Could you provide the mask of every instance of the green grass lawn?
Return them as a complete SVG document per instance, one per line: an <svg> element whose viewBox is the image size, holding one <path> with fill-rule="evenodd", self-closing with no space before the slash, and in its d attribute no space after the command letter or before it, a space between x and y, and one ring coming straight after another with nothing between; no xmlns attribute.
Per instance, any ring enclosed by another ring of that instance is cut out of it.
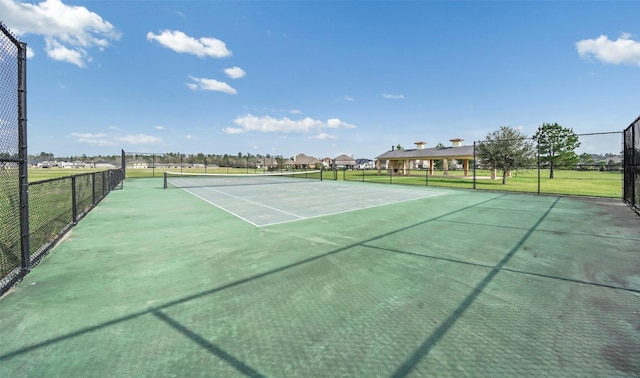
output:
<svg viewBox="0 0 640 378"><path fill-rule="evenodd" d="M57 168L30 168L28 172L29 183L30 182L40 181L49 179L75 175L92 172L103 171L106 169L98 169L76 168Z"/></svg>
<svg viewBox="0 0 640 378"><path fill-rule="evenodd" d="M541 170L540 177L540 193L554 194L578 195L615 198L622 198L622 183L623 177L621 172L613 172L562 170L554 170L554 179L549 179L549 170ZM463 177L463 171L450 171L447 178L441 172L437 172L433 175L427 177L425 170L412 170L412 176L389 176L385 170L379 176L376 170L348 170L338 172L338 180L360 181L425 186L435 186L473 189L474 185L473 174L470 170L468 177ZM489 171L477 171L476 189L538 193L538 170L531 170L514 172L512 177L507 178L506 184L502 184L501 176L494 180L489 179ZM100 171L97 169L88 169L34 168L29 170L29 182L90 172ZM240 168L223 168L172 168L171 172L230 174L240 174L269 173L263 170ZM161 179L165 169L133 169L126 169L126 178L156 177ZM325 172L325 177L331 177L330 173Z"/></svg>
<svg viewBox="0 0 640 378"><path fill-rule="evenodd" d="M540 193L593 196L615 198L622 198L623 177L621 172L579 171L567 170L554 170L554 179L549 179L549 170L540 170ZM380 176L376 170L361 171L353 170L338 173L338 178L347 180L426 186L435 186L465 188L473 189L474 183L472 172L465 178L462 171L450 171L447 178L440 172L428 177L425 171L412 170L412 176L389 176L384 170ZM502 184L501 176L491 181L489 171L477 171L476 189L538 193L538 170L533 170L519 172L515 172L512 177L507 178L506 183Z"/></svg>

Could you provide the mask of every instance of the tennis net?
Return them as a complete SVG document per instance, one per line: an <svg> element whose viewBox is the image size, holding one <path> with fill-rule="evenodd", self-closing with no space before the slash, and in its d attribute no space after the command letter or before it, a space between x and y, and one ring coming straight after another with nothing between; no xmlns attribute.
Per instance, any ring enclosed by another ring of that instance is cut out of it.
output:
<svg viewBox="0 0 640 378"><path fill-rule="evenodd" d="M164 188L188 188L203 187L232 186L297 183L301 182L318 181L323 181L323 170L311 170L298 172L290 171L274 173L250 174L215 174L171 172L164 172Z"/></svg>

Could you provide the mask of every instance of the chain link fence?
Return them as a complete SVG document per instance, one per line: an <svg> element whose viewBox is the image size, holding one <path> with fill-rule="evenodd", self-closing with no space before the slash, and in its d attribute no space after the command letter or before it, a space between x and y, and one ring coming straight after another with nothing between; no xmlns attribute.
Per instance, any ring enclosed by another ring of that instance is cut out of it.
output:
<svg viewBox="0 0 640 378"><path fill-rule="evenodd" d="M640 214L640 116L624 130L624 201L631 206L634 210Z"/></svg>
<svg viewBox="0 0 640 378"><path fill-rule="evenodd" d="M29 269L29 263L23 258L28 251L28 238L26 228L28 224L27 201L27 184L26 127L26 45L18 41L15 36L0 22L0 295L6 290L2 289L11 286L21 278Z"/></svg>
<svg viewBox="0 0 640 378"><path fill-rule="evenodd" d="M481 159L479 149L482 142L475 142L471 145L444 146L433 148L398 150L392 150L380 156L377 162L377 167L372 169L346 169L341 172L342 180L425 186L434 186L544 194L578 195L613 198L622 198L623 180L623 159L622 132L605 132L601 133L577 134L579 145L575 150L550 158L532 136L517 140L521 145L528 144L531 152L528 157L517 164L517 168L505 171L492 169L490 163ZM507 146L511 145L510 141L493 141Z"/></svg>
<svg viewBox="0 0 640 378"><path fill-rule="evenodd" d="M123 184L124 173L123 169L112 169L104 171L94 172L40 181L34 182L29 185L29 217L30 255L31 263L36 264L55 244L63 235L101 201L112 190L122 188Z"/></svg>
<svg viewBox="0 0 640 378"><path fill-rule="evenodd" d="M172 153L134 152L125 152L127 174L127 178L146 177L162 177L165 171L183 172L190 171L201 173L263 173L276 171L284 169L284 162L287 160L280 156L241 154L234 155L228 154L223 155L198 153L194 154Z"/></svg>
<svg viewBox="0 0 640 378"><path fill-rule="evenodd" d="M19 40L0 22L0 296L27 274L46 254L65 233L113 189L122 188L125 174L124 151L122 153L122 168L28 183L28 169L26 111L26 45Z"/></svg>

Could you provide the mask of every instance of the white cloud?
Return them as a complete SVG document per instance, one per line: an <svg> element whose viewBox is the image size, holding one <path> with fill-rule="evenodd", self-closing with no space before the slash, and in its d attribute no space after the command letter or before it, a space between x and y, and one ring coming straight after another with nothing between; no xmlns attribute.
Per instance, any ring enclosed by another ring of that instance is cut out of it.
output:
<svg viewBox="0 0 640 378"><path fill-rule="evenodd" d="M345 100L351 102L356 100L353 97L346 95L344 97Z"/></svg>
<svg viewBox="0 0 640 378"><path fill-rule="evenodd" d="M138 134L136 135L128 135L120 137L115 137L114 140L121 142L127 143L132 145L145 144L158 144L163 141L159 138L143 134Z"/></svg>
<svg viewBox="0 0 640 378"><path fill-rule="evenodd" d="M159 130L163 130L167 129L163 126L159 125L154 127L156 128L155 129Z"/></svg>
<svg viewBox="0 0 640 378"><path fill-rule="evenodd" d="M620 64L631 64L640 66L640 42L631 39L631 35L626 33L616 40L611 40L605 35L601 35L595 39L588 39L582 40L576 43L576 47L579 54L582 58L593 57L598 60L605 63Z"/></svg>
<svg viewBox="0 0 640 378"><path fill-rule="evenodd" d="M226 127L228 128L223 128L222 131L227 134L240 134L245 132L245 130L241 128L236 128Z"/></svg>
<svg viewBox="0 0 640 378"><path fill-rule="evenodd" d="M55 60L68 62L76 65L82 68L85 67L85 61L84 61L87 56L87 54L85 50L79 47L72 49L66 47L55 40L47 40L45 49L49 57Z"/></svg>
<svg viewBox="0 0 640 378"><path fill-rule="evenodd" d="M35 52L34 51L31 47L27 46L27 50L26 55L29 60L35 56Z"/></svg>
<svg viewBox="0 0 640 378"><path fill-rule="evenodd" d="M289 111L291 112L289 113L294 114L302 114L303 112L299 110L295 109Z"/></svg>
<svg viewBox="0 0 640 378"><path fill-rule="evenodd" d="M342 121L336 118L329 120L325 122L308 117L298 120L293 120L286 117L278 119L267 116L261 118L251 115L235 118L234 123L241 128L227 128L222 130L227 133L238 133L251 131L255 131L267 133L277 132L284 133L295 132L308 133L328 128L332 129L343 128L355 128L356 126Z"/></svg>
<svg viewBox="0 0 640 378"><path fill-rule="evenodd" d="M342 128L355 128L355 126L347 123L342 122L340 119L335 118L327 120L326 125L327 128L333 128L331 129Z"/></svg>
<svg viewBox="0 0 640 378"><path fill-rule="evenodd" d="M71 135L80 138L103 138L107 136L107 134L101 133L95 133L97 134L89 133L71 133Z"/></svg>
<svg viewBox="0 0 640 378"><path fill-rule="evenodd" d="M197 39L191 37L180 31L163 30L160 34L155 34L151 32L147 32L147 39L151 41L155 40L163 46L171 49L179 53L186 53L195 55L199 57L204 57L208 56L216 58L223 58L232 55L232 51L228 50L224 42L215 38L204 37Z"/></svg>
<svg viewBox="0 0 640 378"><path fill-rule="evenodd" d="M317 135L309 138L310 139L323 140L327 140L336 139L336 136L324 133L321 133Z"/></svg>
<svg viewBox="0 0 640 378"><path fill-rule="evenodd" d="M120 34L114 26L95 13L82 6L73 6L64 4L59 0L46 0L36 4L24 3L13 0L0 0L0 12L3 18L3 22L18 35L29 34L34 34L43 36L46 42L46 50L49 57L53 59L68 62L83 68L90 57L87 51L94 47L102 49L110 45L110 40L119 40Z"/></svg>
<svg viewBox="0 0 640 378"><path fill-rule="evenodd" d="M107 139L106 140L107 134L101 133L95 133L97 134L89 133L71 133L70 135L76 138L77 142L88 144L92 146L113 146L117 144L112 141Z"/></svg>
<svg viewBox="0 0 640 378"><path fill-rule="evenodd" d="M226 83L222 82L213 79L199 78L193 77L189 77L196 83L187 83L187 86L191 89L195 91L200 90L207 90L218 91L230 94L237 94L237 91Z"/></svg>
<svg viewBox="0 0 640 378"><path fill-rule="evenodd" d="M383 98L388 99L403 99L405 98L403 94L388 94L382 93L384 94L381 94Z"/></svg>
<svg viewBox="0 0 640 378"><path fill-rule="evenodd" d="M236 79L244 77L247 73L239 67L235 66L234 67L225 69L224 71L226 75L233 79Z"/></svg>

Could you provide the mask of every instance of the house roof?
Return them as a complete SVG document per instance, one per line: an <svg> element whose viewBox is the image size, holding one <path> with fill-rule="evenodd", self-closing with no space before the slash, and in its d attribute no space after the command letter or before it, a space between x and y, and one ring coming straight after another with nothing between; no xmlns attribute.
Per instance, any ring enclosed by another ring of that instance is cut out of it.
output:
<svg viewBox="0 0 640 378"><path fill-rule="evenodd" d="M289 159L283 164L288 165L313 165L318 164L321 162L319 160L313 157L308 156L304 154L299 154L295 156L295 160L291 159Z"/></svg>
<svg viewBox="0 0 640 378"><path fill-rule="evenodd" d="M466 159L473 158L474 154L474 146L459 146L457 147L439 147L419 149L390 150L376 157L376 160L401 160L412 159L416 160L425 159Z"/></svg>
<svg viewBox="0 0 640 378"><path fill-rule="evenodd" d="M334 159L335 163L338 164L352 165L356 164L356 163L355 159L345 154L342 154Z"/></svg>
<svg viewBox="0 0 640 378"><path fill-rule="evenodd" d="M262 164L267 165L272 165L270 166L277 165L277 159L272 157L266 157L262 159Z"/></svg>

